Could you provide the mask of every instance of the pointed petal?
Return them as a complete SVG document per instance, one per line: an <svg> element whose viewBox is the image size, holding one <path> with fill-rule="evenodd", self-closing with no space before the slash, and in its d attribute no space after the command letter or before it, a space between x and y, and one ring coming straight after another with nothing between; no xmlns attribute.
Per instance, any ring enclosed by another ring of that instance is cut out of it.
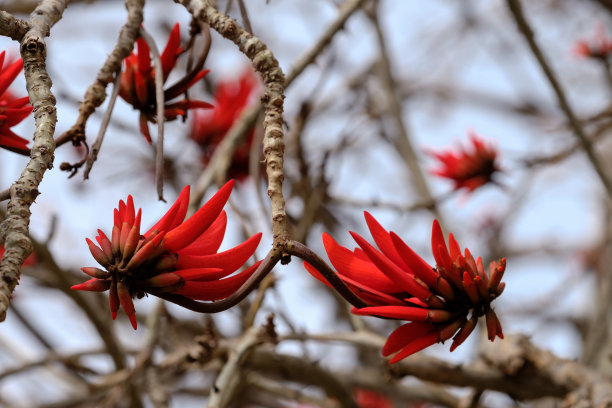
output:
<svg viewBox="0 0 612 408"><path fill-rule="evenodd" d="M81 270L82 271L93 278L102 279L106 278L108 276L108 272L105 271L101 269L94 267L82 267Z"/></svg>
<svg viewBox="0 0 612 408"><path fill-rule="evenodd" d="M373 306L357 309L353 307L352 313L359 315L371 315L413 321L443 322L449 320L453 316L450 312L443 310L431 310L417 307L403 306Z"/></svg>
<svg viewBox="0 0 612 408"><path fill-rule="evenodd" d="M432 345L438 342L438 335L437 331L426 335L422 337L417 338L413 340L409 343L398 353L390 360L390 364L393 364L407 357Z"/></svg>
<svg viewBox="0 0 612 408"><path fill-rule="evenodd" d="M162 231L169 231L179 225L184 219L186 215L188 207L190 191L190 186L185 186L172 206L160 220L143 235L148 236L153 230Z"/></svg>
<svg viewBox="0 0 612 408"><path fill-rule="evenodd" d="M142 286L152 288L157 288L166 287L174 285L178 283L182 280L181 276L173 272L169 272L163 273L157 275L153 277L142 281Z"/></svg>
<svg viewBox="0 0 612 408"><path fill-rule="evenodd" d="M109 289L112 281L108 280L98 279L94 278L80 284L75 285L71 286L71 290L79 290L88 291L101 292L105 291Z"/></svg>
<svg viewBox="0 0 612 408"><path fill-rule="evenodd" d="M129 319L135 331L137 328L137 323L135 315L135 310L131 296L130 296L128 288L121 282L117 282L117 293L121 306L125 312Z"/></svg>
<svg viewBox="0 0 612 408"><path fill-rule="evenodd" d="M425 282L432 289L436 288L439 276L437 272L433 270L433 268L417 254L397 235L391 231L390 235L392 242L398 252L403 258L406 265L408 265L408 269L416 276Z"/></svg>
<svg viewBox="0 0 612 408"><path fill-rule="evenodd" d="M348 279L381 292L389 293L398 292L397 285L382 272L369 259L366 261L356 256L353 252L346 248L341 246L327 233L323 233L322 238L326 251L333 267L338 271L338 275L344 280Z"/></svg>
<svg viewBox="0 0 612 408"><path fill-rule="evenodd" d="M472 332L476 326L478 318L475 314L470 319L466 321L458 332L453 339L453 342L450 348L451 353L453 351L467 339Z"/></svg>
<svg viewBox="0 0 612 408"><path fill-rule="evenodd" d="M179 251L180 253L186 255L202 255L213 254L217 252L223 240L227 224L227 216L224 210L220 214L210 227L205 230L199 237L186 247Z"/></svg>
<svg viewBox="0 0 612 408"><path fill-rule="evenodd" d="M161 55L161 60L163 76L164 82L165 82L170 72L176 64L177 59L179 55L180 39L180 28L178 23L176 23L171 31L166 45Z"/></svg>
<svg viewBox="0 0 612 408"><path fill-rule="evenodd" d="M203 282L217 280L221 279L225 277L231 273L219 268L199 268L179 269L173 272L175 274L181 277L186 281L191 281L195 280Z"/></svg>
<svg viewBox="0 0 612 408"><path fill-rule="evenodd" d="M461 250L459 245L451 232L449 235L449 241L450 257L453 262L454 262L458 259L457 258L461 257Z"/></svg>
<svg viewBox="0 0 612 408"><path fill-rule="evenodd" d="M383 228L371 214L365 211L364 216L369 229L376 244L380 251L397 265L404 269L409 269L405 262L399 255L393 243L389 232Z"/></svg>
<svg viewBox="0 0 612 408"><path fill-rule="evenodd" d="M405 324L396 329L391 333L382 349L382 355L386 357L398 351L407 345L410 341L412 339L425 336L427 334L436 330L432 324L423 322L415 322L411 323Z"/></svg>
<svg viewBox="0 0 612 408"><path fill-rule="evenodd" d="M200 256L190 255L184 255L179 252L179 256L177 265L177 269L194 268L220 268L226 271L225 277L235 271L247 261L254 253L261 239L262 233L258 233L236 247L220 253Z"/></svg>
<svg viewBox="0 0 612 408"><path fill-rule="evenodd" d="M111 265L111 259L109 259L102 249L93 243L90 239L86 238L86 241L88 245L90 251L92 255L100 265L107 267Z"/></svg>
<svg viewBox="0 0 612 408"><path fill-rule="evenodd" d="M112 319L115 320L118 312L120 301L119 303L119 299L117 289L117 284L115 280L113 278L113 280L110 287L109 296L109 305L111 313Z"/></svg>
<svg viewBox="0 0 612 408"><path fill-rule="evenodd" d="M163 244L165 249L171 252L175 252L187 246L195 240L202 232L206 230L219 215L228 199L234 183L231 179L209 200L194 214L188 219L176 228L172 230L167 234Z"/></svg>
<svg viewBox="0 0 612 408"><path fill-rule="evenodd" d="M358 234L351 232L351 234L355 240L376 266L401 288L425 302L434 295L426 288L415 281L412 275L401 269L376 249Z"/></svg>
<svg viewBox="0 0 612 408"><path fill-rule="evenodd" d="M10 85L21 71L23 68L23 62L21 57L6 68L2 68L0 74L0 96L7 90Z"/></svg>
<svg viewBox="0 0 612 408"><path fill-rule="evenodd" d="M244 284L251 275L255 272L261 261L260 261L242 272L225 279L207 282L193 281L186 282L184 287L174 293L176 293L195 300L202 300L211 301L226 298L232 294Z"/></svg>
<svg viewBox="0 0 612 408"><path fill-rule="evenodd" d="M448 252L442 231L439 222L435 219L432 226L432 236L431 240L432 246L432 251L437 264L444 267L447 271L451 271L452 267L452 261Z"/></svg>

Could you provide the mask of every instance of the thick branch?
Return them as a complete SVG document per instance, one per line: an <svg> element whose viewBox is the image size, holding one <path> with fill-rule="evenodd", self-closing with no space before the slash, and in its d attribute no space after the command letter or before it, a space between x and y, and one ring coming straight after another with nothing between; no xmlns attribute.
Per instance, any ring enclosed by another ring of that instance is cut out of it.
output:
<svg viewBox="0 0 612 408"><path fill-rule="evenodd" d="M283 96L285 79L276 59L272 53L263 42L240 27L236 21L218 11L207 0L181 0L182 3L196 19L208 24L221 35L235 43L241 51L251 60L256 71L262 75L265 88L262 103L264 107L264 127L265 131L263 145L264 154L268 179L268 194L271 200L272 211L274 247L283 249L288 238L285 207L285 200L282 192L284 143L283 138Z"/></svg>
<svg viewBox="0 0 612 408"><path fill-rule="evenodd" d="M30 27L28 23L20 19L15 18L14 16L9 13L5 11L0 11L0 35L9 37L16 41L21 41L23 37L29 29Z"/></svg>
<svg viewBox="0 0 612 408"><path fill-rule="evenodd" d="M68 0L45 0L35 9L30 18L31 29L24 35L21 44L21 54L24 64L24 70L29 97L34 109L35 127L34 142L30 155L30 160L15 183L10 188L10 199L7 210L7 216L0 226L0 234L5 240L5 253L0 264L0 322L5 319L11 294L18 283L20 275L20 266L32 250L32 246L29 236L30 207L39 193L38 187L46 170L52 167L55 147L53 138L56 121L55 97L51 92L51 81L46 70L46 45L44 39L49 33L50 29L61 17L63 11L67 5Z"/></svg>

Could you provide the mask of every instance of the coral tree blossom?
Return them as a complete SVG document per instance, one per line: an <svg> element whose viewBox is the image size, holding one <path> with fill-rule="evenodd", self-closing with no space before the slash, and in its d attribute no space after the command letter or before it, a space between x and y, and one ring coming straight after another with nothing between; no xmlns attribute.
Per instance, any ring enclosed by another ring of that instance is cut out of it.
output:
<svg viewBox="0 0 612 408"><path fill-rule="evenodd" d="M428 154L436 158L440 163L440 168L432 170L432 174L453 180L455 191L466 187L470 192L491 181L494 173L499 170L498 166L496 162L497 156L497 152L494 147L488 144L477 136L475 133L470 133L471 146L467 148L462 148L457 151L450 150L442 152L428 152Z"/></svg>
<svg viewBox="0 0 612 408"><path fill-rule="evenodd" d="M374 316L411 321L392 332L382 350L384 356L395 355L390 362L394 363L437 342L443 342L454 336L450 350L452 351L464 341L474 329L480 316L485 316L489 340L493 341L496 336L503 338L501 325L490 303L502 293L505 284L500 282L506 267L505 257L497 262L490 262L488 274L480 257L474 259L467 247L463 254L455 238L450 233L448 248L439 224L435 219L433 226L431 243L436 266L432 267L418 255L394 233L386 231L369 213L365 212L365 218L378 249L356 233L351 234L359 246L353 251L341 246L327 234L323 234L323 242L331 262L340 278L368 306L352 309L353 314ZM315 268L305 262L306 269L316 278L329 285Z"/></svg>
<svg viewBox="0 0 612 408"><path fill-rule="evenodd" d="M144 234L140 234L141 209L136 213L132 197L128 196L127 202L119 201L118 209L114 209L114 222L110 240L104 232L98 229L97 244L88 239L86 241L93 256L104 269L85 267L80 269L93 278L83 283L73 286L75 290L102 291L109 290L111 316L115 320L120 304L136 330L136 320L132 297L142 298L146 294L174 293L195 300L219 300L227 297L237 290L256 269L260 262L235 275L230 276L246 262L254 252L261 238L260 232L238 246L223 252L217 253L223 239L227 220L223 207L228 199L233 185L233 180L225 184L210 200L188 219L183 221L187 213L189 198L189 187L185 187L174 204L160 220Z"/></svg>
<svg viewBox="0 0 612 408"><path fill-rule="evenodd" d="M0 52L0 146L9 150L27 150L28 140L21 137L14 133L11 128L19 123L31 113L33 108L29 103L28 96L19 98L16 97L7 89L23 69L23 62L21 58L11 63L5 63L6 51Z"/></svg>
<svg viewBox="0 0 612 408"><path fill-rule="evenodd" d="M576 55L587 58L602 59L606 59L612 50L612 38L607 37L605 27L603 24L597 26L594 36L589 40L580 40L576 42L573 49L573 53Z"/></svg>
<svg viewBox="0 0 612 408"><path fill-rule="evenodd" d="M202 160L204 165L208 164L217 146L223 139L247 106L255 100L261 92L258 79L252 70L245 70L238 80L227 80L219 82L216 88L213 102L214 110L201 110L194 113L192 128L190 136L200 147L202 151ZM253 127L247 135L243 143L235 150L227 176L231 178L244 179L249 173L249 159L251 146L253 142L255 131Z"/></svg>
<svg viewBox="0 0 612 408"><path fill-rule="evenodd" d="M140 130L150 144L151 139L147 121L155 123L156 119L155 72L151 59L149 47L143 37L136 40L137 54L133 52L124 60L125 66L121 78L119 95L136 109L140 110ZM171 86L164 90L165 112L165 120L169 121L174 120L179 116L184 116L189 109L200 108L209 108L213 106L206 102L196 100L184 99L180 101L168 103L173 99L184 93L193 85L207 74L209 70L200 70L205 59L201 58L194 68L184 77ZM165 48L161 55L161 62L164 82L166 81L171 70L175 67L177 60L183 49L180 45L180 30L178 22L172 30Z"/></svg>

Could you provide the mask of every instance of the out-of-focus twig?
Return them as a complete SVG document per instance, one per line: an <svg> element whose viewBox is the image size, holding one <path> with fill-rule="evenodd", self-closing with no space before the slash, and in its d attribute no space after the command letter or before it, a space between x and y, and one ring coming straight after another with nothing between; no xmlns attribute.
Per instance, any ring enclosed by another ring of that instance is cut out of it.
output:
<svg viewBox="0 0 612 408"><path fill-rule="evenodd" d="M142 26L140 29L140 36L144 39L148 46L153 57L153 61L155 69L155 81L156 109L156 119L158 128L156 148L155 173L155 179L158 196L158 200L165 202L163 195L164 169L164 155L163 151L164 143L164 120L165 102L163 86L164 81L162 68L161 57L154 40Z"/></svg>
<svg viewBox="0 0 612 408"><path fill-rule="evenodd" d="M579 121L571 108L564 91L553 71L535 40L534 33L526 19L523 12L520 0L507 0L507 4L514 18L519 30L524 37L554 91L561 109L564 113L575 135L578 139L600 179L606 191L608 196L612 198L612 183L601 162L595 152L592 144L586 135Z"/></svg>

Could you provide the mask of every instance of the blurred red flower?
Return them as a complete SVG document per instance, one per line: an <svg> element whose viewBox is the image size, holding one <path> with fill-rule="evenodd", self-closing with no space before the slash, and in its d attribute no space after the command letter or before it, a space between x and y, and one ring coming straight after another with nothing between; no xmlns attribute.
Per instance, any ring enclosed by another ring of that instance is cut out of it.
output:
<svg viewBox="0 0 612 408"><path fill-rule="evenodd" d="M606 36L606 30L604 24L599 24L596 29L592 38L588 40L580 40L575 43L573 50L574 54L582 57L598 59L606 59L612 50L612 38Z"/></svg>
<svg viewBox="0 0 612 408"><path fill-rule="evenodd" d="M125 64L121 79L119 95L127 102L133 105L135 109L140 110L140 130L150 144L151 140L148 122L156 123L155 71L152 63L149 46L142 37L136 40L137 54L133 52L124 60ZM210 71L201 69L201 65L197 65L184 77L171 86L164 90L165 112L165 121L173 121L179 116L185 116L187 110L201 108L212 108L211 104L203 101L186 99L180 101L168 103L186 91ZM161 62L164 82L166 81L171 70L175 67L177 60L183 49L180 45L180 28L177 22L172 30L165 48L161 55Z"/></svg>
<svg viewBox="0 0 612 408"><path fill-rule="evenodd" d="M506 267L506 258L490 263L488 275L479 256L475 261L467 247L463 255L453 235L449 235L449 250L445 242L439 223L434 219L432 235L432 250L436 263L435 268L429 265L394 233L386 231L369 213L365 212L365 218L378 249L356 233L351 234L359 246L353 251L341 246L328 234L323 234L323 242L330 260L338 275L358 297L369 306L351 310L355 314L412 321L395 330L388 338L382 350L384 356L395 355L390 362L394 363L433 344L447 340L454 336L451 351L461 344L473 330L480 316L485 315L489 339L493 341L496 336L503 338L501 325L490 303L502 293L505 284L500 282ZM305 266L315 278L329 285L315 268L305 262Z"/></svg>
<svg viewBox="0 0 612 408"><path fill-rule="evenodd" d="M209 162L216 148L246 108L258 98L261 92L258 79L252 70L245 70L238 80L228 80L219 82L215 91L214 100L214 110L196 111L194 115L190 137L200 146L202 153L202 162L206 166ZM243 180L249 173L249 159L251 146L253 142L255 131L253 127L249 132L242 144L235 150L228 173L228 177Z"/></svg>
<svg viewBox="0 0 612 408"><path fill-rule="evenodd" d="M492 181L492 176L499 168L496 162L497 156L497 152L495 148L481 139L474 133L470 133L471 147L465 148L461 148L457 151L448 150L440 153L432 151L426 152L430 155L438 159L440 163L440 168L432 170L432 174L453 180L455 191L466 187L470 192L487 183Z"/></svg>
<svg viewBox="0 0 612 408"><path fill-rule="evenodd" d="M230 195L234 180L225 184L210 200L188 219L183 222L187 212L189 200L189 186L185 187L174 204L160 220L144 234L140 235L141 209L136 215L132 197L128 196L127 202L119 201L119 206L114 212L114 224L110 240L99 228L96 238L98 245L87 239L91 254L105 270L94 267L85 267L80 269L93 278L83 283L71 287L77 290L100 291L110 290L109 295L111 315L115 320L120 304L136 330L136 320L132 297L142 298L145 294L174 293L195 300L219 300L227 297L237 290L256 269L260 262L235 275L227 277L240 268L253 254L261 238L260 232L238 246L223 252L217 253L224 236L227 218L223 208Z"/></svg>
<svg viewBox="0 0 612 408"><path fill-rule="evenodd" d="M29 103L29 97L17 98L7 89L23 69L23 62L21 58L11 63L9 62L5 63L6 51L0 52L0 146L8 150L28 150L27 145L29 141L19 136L10 129L19 123L24 119L32 112L33 108Z"/></svg>

